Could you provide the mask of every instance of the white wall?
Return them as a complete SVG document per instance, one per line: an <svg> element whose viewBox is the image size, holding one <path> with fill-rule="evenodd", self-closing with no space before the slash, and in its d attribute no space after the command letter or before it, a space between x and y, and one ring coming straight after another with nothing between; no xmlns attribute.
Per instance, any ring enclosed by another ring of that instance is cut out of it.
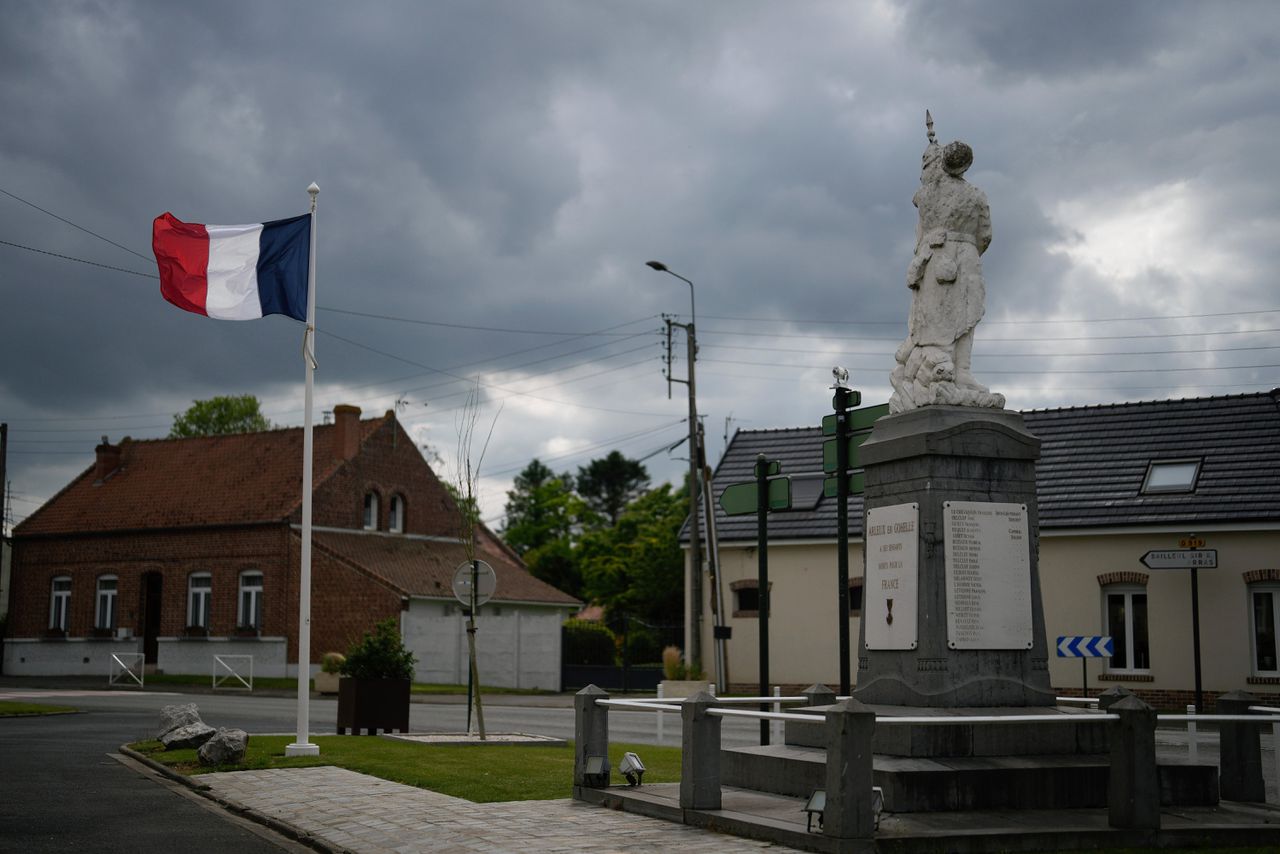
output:
<svg viewBox="0 0 1280 854"><path fill-rule="evenodd" d="M105 682L112 669L112 653L138 653L142 651L142 640L136 637L128 640L73 639L57 640L29 639L8 639L4 645L4 674L18 676L101 676ZM249 654L254 656L254 676L285 676L286 641L283 637L252 640L226 639L192 640L172 638L159 638L157 668L165 674L209 674L212 680L214 655Z"/></svg>
<svg viewBox="0 0 1280 854"><path fill-rule="evenodd" d="M566 616L563 610L548 606L491 603L480 608L476 633L477 663L481 685L560 691L561 625ZM468 653L465 621L460 605L437 600L413 599L408 612L402 616L402 634L406 645L417 658L414 681L450 684L466 684L468 672Z"/></svg>
<svg viewBox="0 0 1280 854"><path fill-rule="evenodd" d="M197 640L170 638L159 638L157 667L161 672L170 673L214 675L214 655L253 655L252 672L254 677L286 677L297 668L286 668L287 640L282 638L228 639L216 638ZM248 679L248 665L241 660L226 662ZM218 667L219 676L230 676L226 668Z"/></svg>

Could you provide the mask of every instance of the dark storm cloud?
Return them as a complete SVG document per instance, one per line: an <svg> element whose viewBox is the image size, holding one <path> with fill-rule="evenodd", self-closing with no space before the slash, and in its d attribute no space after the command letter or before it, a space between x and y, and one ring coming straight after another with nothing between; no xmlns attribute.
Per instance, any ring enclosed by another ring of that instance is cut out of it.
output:
<svg viewBox="0 0 1280 854"><path fill-rule="evenodd" d="M544 362L603 339L559 339L528 331L656 330L660 311L688 318L688 286L642 266L655 256L695 282L703 351L698 384L710 435L731 411L741 426L796 426L822 414L831 360L858 365L868 400L884 399L894 338L904 333L924 109L932 108L941 140L965 138L977 151L969 178L990 197L996 237L986 258L989 320L980 342L1018 335L1026 319L1196 314L1213 306L1270 307L1280 195L1264 143L1276 137L1280 7L1267 3L606 3L546 2L332 3L7 3L0 27L0 186L149 257L150 219L167 209L188 221L239 222L301 213L310 180L320 183L320 307L521 332L413 325L321 310L317 412L346 399L377 413L406 396L402 418L427 443L450 449L465 377L483 370L482 400L506 399L490 459L508 461L570 453L683 415L683 401L666 399L655 334ZM159 300L157 281L0 246L0 413L27 443L59 429L86 454L100 433L156 435L192 397L256 392L281 423L300 423L300 326L284 319L222 324L181 313ZM151 274L148 262L0 195L0 239ZM1130 393L1119 375L993 375L1016 407L1161 396L1159 388ZM85 457L38 456L56 446L14 444L10 470L35 495L49 495ZM1155 376L1140 381L1194 394L1228 390ZM638 455L672 437L654 433L622 448ZM1069 369L1086 363L1057 357L1016 366ZM660 479L680 468L660 453L650 465Z"/></svg>

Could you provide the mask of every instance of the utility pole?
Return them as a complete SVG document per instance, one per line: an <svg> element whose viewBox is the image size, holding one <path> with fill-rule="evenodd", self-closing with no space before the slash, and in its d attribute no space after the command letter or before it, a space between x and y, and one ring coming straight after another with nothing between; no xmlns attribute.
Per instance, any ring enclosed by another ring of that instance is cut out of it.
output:
<svg viewBox="0 0 1280 854"><path fill-rule="evenodd" d="M0 423L0 536L7 536L8 515L7 462L7 423Z"/></svg>
<svg viewBox="0 0 1280 854"><path fill-rule="evenodd" d="M669 361L666 375L669 382L683 382L688 388L689 468L689 516L691 547L691 571L686 594L688 606L688 637L686 641L686 663L702 665L701 635L702 629L702 548L699 512L702 451L699 436L696 397L695 364L697 349L695 326L694 282L668 269L661 261L649 261L645 264L655 271L664 272L687 283L690 288L691 310L690 323L682 324L665 317L669 339L671 327L685 329L687 341L687 377L684 381L671 377Z"/></svg>

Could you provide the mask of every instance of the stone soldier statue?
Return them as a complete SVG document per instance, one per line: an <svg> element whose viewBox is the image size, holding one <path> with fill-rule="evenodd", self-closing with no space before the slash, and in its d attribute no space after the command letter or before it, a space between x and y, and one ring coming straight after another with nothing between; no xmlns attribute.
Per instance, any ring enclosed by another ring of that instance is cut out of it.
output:
<svg viewBox="0 0 1280 854"><path fill-rule="evenodd" d="M932 403L1003 408L1005 398L977 382L970 371L974 329L984 313L985 290L980 256L988 248L992 235L990 213L985 194L962 178L974 159L971 147L957 140L940 149L934 135L931 116L926 113L929 142L922 159L921 185L912 199L918 210L915 254L908 268L907 283L912 292L908 337L895 354L897 363L890 379L895 391L890 401L891 412L902 412Z"/></svg>

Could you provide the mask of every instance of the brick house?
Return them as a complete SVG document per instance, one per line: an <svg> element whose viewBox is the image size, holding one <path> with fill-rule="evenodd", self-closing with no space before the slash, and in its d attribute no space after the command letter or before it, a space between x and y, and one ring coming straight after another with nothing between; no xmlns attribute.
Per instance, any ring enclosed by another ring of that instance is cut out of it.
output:
<svg viewBox="0 0 1280 854"><path fill-rule="evenodd" d="M107 674L115 652L144 653L146 664L170 673L211 673L214 655L252 655L255 675L296 676L303 430L297 428L203 438L105 441L96 448L96 462L13 531L12 607L4 653L4 673L14 675ZM456 505L392 412L364 421L354 406L336 406L334 423L314 429L311 670L327 650L342 651L380 619L397 616L403 636L418 658L418 681L465 681L463 614L452 594L453 572L465 560ZM477 533L477 556L491 564L497 576L497 592L479 614L479 668L486 683L497 686L559 689L560 624L580 603L530 575L516 555L485 527Z"/></svg>

